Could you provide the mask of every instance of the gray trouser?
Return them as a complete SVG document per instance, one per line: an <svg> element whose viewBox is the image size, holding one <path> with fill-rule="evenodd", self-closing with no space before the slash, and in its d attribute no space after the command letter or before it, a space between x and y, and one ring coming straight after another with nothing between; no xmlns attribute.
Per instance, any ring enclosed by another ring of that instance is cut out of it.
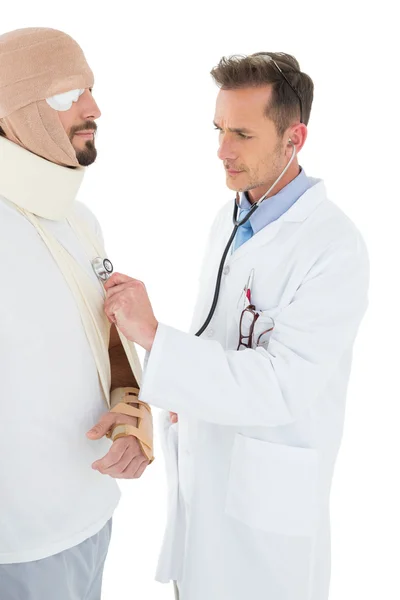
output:
<svg viewBox="0 0 400 600"><path fill-rule="evenodd" d="M111 519L100 532L77 546L60 553L41 560L24 563L6 564L0 564L0 600L100 600L103 570L111 535Z"/></svg>

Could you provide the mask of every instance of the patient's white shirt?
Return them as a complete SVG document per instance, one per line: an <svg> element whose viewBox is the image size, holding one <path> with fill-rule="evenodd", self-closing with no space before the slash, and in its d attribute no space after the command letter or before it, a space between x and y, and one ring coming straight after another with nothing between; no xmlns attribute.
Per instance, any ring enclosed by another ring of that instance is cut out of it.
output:
<svg viewBox="0 0 400 600"><path fill-rule="evenodd" d="M103 398L96 367L75 300L60 270L34 227L7 201L0 197L0 262L1 268L0 303L0 564L32 561L44 558L75 546L98 532L111 517L119 499L119 488L114 480L92 469L92 463L106 454L110 446L109 440L89 441L85 434L108 409ZM82 244L66 221L39 220L93 277L95 284L100 286ZM85 206L77 202L74 209L79 219L84 219L95 235L101 235L96 219Z"/></svg>

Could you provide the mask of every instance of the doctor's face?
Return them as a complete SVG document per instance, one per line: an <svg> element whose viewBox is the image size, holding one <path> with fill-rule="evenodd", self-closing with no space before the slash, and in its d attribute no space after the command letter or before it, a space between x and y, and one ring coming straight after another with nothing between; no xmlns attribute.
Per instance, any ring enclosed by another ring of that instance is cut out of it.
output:
<svg viewBox="0 0 400 600"><path fill-rule="evenodd" d="M271 95L271 87L267 86L230 90L220 89L217 99L214 124L219 133L219 143L218 156L223 162L225 169L227 186L234 191L242 192L247 191L251 200L256 201L268 190L286 166L288 159L288 148L287 143L290 136L287 132L282 136L278 135L275 123L264 114Z"/></svg>
<svg viewBox="0 0 400 600"><path fill-rule="evenodd" d="M73 102L71 108L66 111L59 111L58 114L61 122L76 152L77 159L80 165L84 166L88 166L94 162L97 155L97 151L95 147L95 134L97 130L97 125L94 121L102 115L92 95L91 90L86 89L76 102Z"/></svg>

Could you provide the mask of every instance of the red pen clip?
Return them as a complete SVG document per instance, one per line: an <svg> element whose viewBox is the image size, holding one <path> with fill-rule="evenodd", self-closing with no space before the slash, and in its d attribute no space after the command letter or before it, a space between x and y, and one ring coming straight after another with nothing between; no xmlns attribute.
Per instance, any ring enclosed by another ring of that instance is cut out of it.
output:
<svg viewBox="0 0 400 600"><path fill-rule="evenodd" d="M247 299L249 305L253 304L252 303L251 295L251 291L253 283L254 275L254 269L252 269L249 276L247 283L244 289L246 299Z"/></svg>

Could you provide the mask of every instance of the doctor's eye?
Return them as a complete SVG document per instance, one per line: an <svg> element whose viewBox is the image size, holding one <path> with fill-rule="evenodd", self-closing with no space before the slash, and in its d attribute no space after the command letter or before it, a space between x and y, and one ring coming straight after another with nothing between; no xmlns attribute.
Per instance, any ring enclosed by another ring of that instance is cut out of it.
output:
<svg viewBox="0 0 400 600"><path fill-rule="evenodd" d="M242 139L252 139L253 136L249 136L245 134L238 132L238 136Z"/></svg>

